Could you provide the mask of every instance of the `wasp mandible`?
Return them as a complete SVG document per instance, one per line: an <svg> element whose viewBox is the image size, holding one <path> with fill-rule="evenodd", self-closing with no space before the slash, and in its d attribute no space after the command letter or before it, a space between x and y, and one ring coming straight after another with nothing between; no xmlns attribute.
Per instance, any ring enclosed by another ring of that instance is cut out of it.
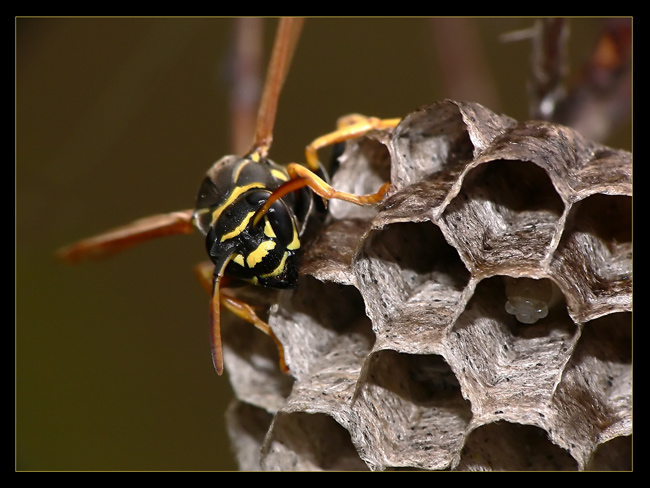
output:
<svg viewBox="0 0 650 488"><path fill-rule="evenodd" d="M268 160L279 97L302 29L304 18L283 18L279 21L257 117L254 139L250 150L243 156L225 156L212 165L200 186L194 209L154 215L81 241L58 250L58 256L69 263L106 257L148 240L168 235L191 233L195 228L205 235L206 248L211 262L209 266L199 265L197 269L201 280L211 292L210 308L212 361L218 374L224 372L220 325L220 309L221 305L266 333L275 341L279 351L281 369L287 372L282 345L267 324L257 316L252 307L223 290L233 280L241 280L262 286L276 288L294 288L297 282L301 251L301 241L311 217L326 212L326 200L339 199L361 205L375 205L382 201L390 183L384 184L375 194L361 195L337 191L329 185L327 173L318 161L317 152L320 148L360 136L372 129L391 129L401 120L356 116L346 117L338 129L313 141L306 149L306 166L290 163L284 167Z"/></svg>

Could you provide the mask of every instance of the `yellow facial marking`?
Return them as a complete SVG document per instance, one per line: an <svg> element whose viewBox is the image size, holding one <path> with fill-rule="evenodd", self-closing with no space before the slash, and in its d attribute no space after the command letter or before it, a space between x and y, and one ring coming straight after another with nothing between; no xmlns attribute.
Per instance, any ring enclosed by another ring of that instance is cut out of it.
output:
<svg viewBox="0 0 650 488"><path fill-rule="evenodd" d="M287 244L287 249L291 250L295 250L299 248L300 248L300 242L298 234L294 226L293 233L293 238L292 242L288 245Z"/></svg>
<svg viewBox="0 0 650 488"><path fill-rule="evenodd" d="M236 236L244 230L255 213L256 212L249 212L235 229L225 234L221 238L221 242Z"/></svg>
<svg viewBox="0 0 650 488"><path fill-rule="evenodd" d="M274 249L276 245L275 241L268 240L261 243L254 251L250 252L246 258L246 262L249 268L253 268L257 264L273 249Z"/></svg>
<svg viewBox="0 0 650 488"><path fill-rule="evenodd" d="M272 238L277 236L276 235L268 219L269 218L265 218L264 231L265 235Z"/></svg>
<svg viewBox="0 0 650 488"><path fill-rule="evenodd" d="M288 257L288 253L284 252L282 259L278 266L271 272L267 274L259 276L262 278L266 278L280 275L283 271L285 266L286 261Z"/></svg>
<svg viewBox="0 0 650 488"><path fill-rule="evenodd" d="M232 261L243 267L245 266L243 255L242 255L238 253L234 253L232 257Z"/></svg>

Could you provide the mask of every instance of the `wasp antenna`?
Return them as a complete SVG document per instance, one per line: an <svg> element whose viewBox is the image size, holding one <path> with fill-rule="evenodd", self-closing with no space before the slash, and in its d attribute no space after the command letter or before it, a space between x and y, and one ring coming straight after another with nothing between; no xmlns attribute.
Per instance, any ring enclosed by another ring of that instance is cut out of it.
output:
<svg viewBox="0 0 650 488"><path fill-rule="evenodd" d="M255 136L251 153L256 153L262 157L266 156L272 142L272 137L279 97L304 23L304 18L292 17L290 18L281 18L277 30L264 88L258 113Z"/></svg>
<svg viewBox="0 0 650 488"><path fill-rule="evenodd" d="M218 375L223 374L223 358L221 334L220 321L220 284L225 272L226 267L234 255L233 253L229 253L220 265L215 266L213 277L212 292L210 307L210 333L213 364Z"/></svg>
<svg viewBox="0 0 650 488"><path fill-rule="evenodd" d="M274 203L281 198L290 193L298 190L308 185L308 179L304 177L300 177L291 179L273 191L264 204L256 211L252 221L254 226L256 226L260 220L268 211L273 204Z"/></svg>
<svg viewBox="0 0 650 488"><path fill-rule="evenodd" d="M211 313L211 346L213 365L218 375L223 374L223 357L220 326L220 307L219 284L219 280L215 277L211 302L210 315Z"/></svg>

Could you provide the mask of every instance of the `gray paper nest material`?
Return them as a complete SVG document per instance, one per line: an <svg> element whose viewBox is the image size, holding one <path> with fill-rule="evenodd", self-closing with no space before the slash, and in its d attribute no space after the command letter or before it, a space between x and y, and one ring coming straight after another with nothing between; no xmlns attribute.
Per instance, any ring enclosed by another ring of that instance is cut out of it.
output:
<svg viewBox="0 0 650 488"><path fill-rule="evenodd" d="M343 202L331 202L331 220L305 253L299 287L275 295L268 322L284 345L291 376L280 374L272 341L245 324L232 324L225 334L225 359L237 400L228 413L229 431L242 469L288 470L427 469L493 470L498 469L629 469L631 465L631 154L588 141L571 129L545 122L519 122L493 113L478 104L443 101L409 114L392 133L378 132L348 143L332 185L342 190L369 194L389 177L394 188L379 209L360 208ZM522 324L505 311L504 276L550 279L562 293L545 318L532 325Z"/></svg>

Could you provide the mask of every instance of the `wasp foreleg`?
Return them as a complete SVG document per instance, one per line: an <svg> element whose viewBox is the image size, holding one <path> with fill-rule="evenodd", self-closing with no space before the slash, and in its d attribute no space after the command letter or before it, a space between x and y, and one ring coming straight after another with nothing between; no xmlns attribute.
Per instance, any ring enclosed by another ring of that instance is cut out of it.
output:
<svg viewBox="0 0 650 488"><path fill-rule="evenodd" d="M224 277L221 281L221 285L218 291L219 295L219 303L235 315L252 324L257 328L272 338L278 349L280 368L285 373L289 372L285 359L283 346L268 324L258 317L252 306L233 296L231 291L227 289L228 277ZM209 294L213 292L213 273L214 267L211 262L204 262L194 267L196 274L200 282ZM219 359L216 363L221 363L221 351L215 351ZM223 368L221 364L214 364L218 371ZM220 339L216 339L220 349ZM218 316L216 320L221 319Z"/></svg>

